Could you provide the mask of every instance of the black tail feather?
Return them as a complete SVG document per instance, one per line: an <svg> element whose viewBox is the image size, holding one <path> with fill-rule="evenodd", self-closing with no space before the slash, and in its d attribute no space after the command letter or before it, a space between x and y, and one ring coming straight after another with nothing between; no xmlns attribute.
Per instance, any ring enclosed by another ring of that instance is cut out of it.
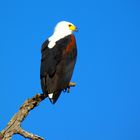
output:
<svg viewBox="0 0 140 140"><path fill-rule="evenodd" d="M61 91L56 91L58 92L54 92L52 98L49 98L49 99L53 105L54 104L55 104L59 97L61 93Z"/></svg>

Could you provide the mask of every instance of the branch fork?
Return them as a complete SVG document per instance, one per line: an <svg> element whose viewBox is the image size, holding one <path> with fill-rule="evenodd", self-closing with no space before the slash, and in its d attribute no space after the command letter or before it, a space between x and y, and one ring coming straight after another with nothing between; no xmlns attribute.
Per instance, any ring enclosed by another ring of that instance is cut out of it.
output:
<svg viewBox="0 0 140 140"><path fill-rule="evenodd" d="M3 129L0 133L0 140L10 140L14 134L19 134L24 137L32 140L44 140L43 138L34 134L30 133L26 131L21 128L21 124L27 116L31 110L32 110L39 105L40 102L47 98L47 95L45 94L36 94L35 96L31 98L26 100L20 108L18 112L13 116L7 125L5 129ZM70 92L70 87L74 87L75 85L75 83L71 82L69 83L68 92Z"/></svg>

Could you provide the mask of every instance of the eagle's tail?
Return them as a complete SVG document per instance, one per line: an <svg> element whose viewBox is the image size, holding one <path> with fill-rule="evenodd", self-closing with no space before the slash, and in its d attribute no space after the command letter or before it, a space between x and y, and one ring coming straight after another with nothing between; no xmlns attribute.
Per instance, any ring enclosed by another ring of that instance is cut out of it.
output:
<svg viewBox="0 0 140 140"><path fill-rule="evenodd" d="M48 97L52 104L55 104L61 93L61 91L56 91L56 92L48 94Z"/></svg>
<svg viewBox="0 0 140 140"><path fill-rule="evenodd" d="M57 100L60 95L62 90L56 91L52 93L48 93L47 87L46 80L45 78L41 77L41 85L43 93L43 94L47 95L52 104L55 104Z"/></svg>

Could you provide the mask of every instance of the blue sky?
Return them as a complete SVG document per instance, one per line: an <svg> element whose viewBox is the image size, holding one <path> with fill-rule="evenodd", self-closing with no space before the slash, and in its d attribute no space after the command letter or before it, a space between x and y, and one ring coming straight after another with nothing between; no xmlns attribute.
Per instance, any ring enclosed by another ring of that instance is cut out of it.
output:
<svg viewBox="0 0 140 140"><path fill-rule="evenodd" d="M14 0L6 0L0 2L0 67L1 65L0 74L0 129L3 129L14 113L18 111L18 109L23 102L37 93L41 93L39 74L40 70L40 61L41 55L40 51L42 42L52 34L54 26L58 21L65 20L70 21L79 27L79 32L75 34L77 40L78 52L78 59L72 80L76 82L77 86L71 89L71 94L62 94L57 103L53 106L47 99L40 104L37 108L33 110L22 124L24 129L37 134L48 140L83 140L87 139L94 140L140 140L140 52L140 2L137 0L119 0L115 1L111 0L89 0L83 1L77 0L65 1L27 0L22 1ZM25 139L19 136L14 136L12 140L23 140Z"/></svg>

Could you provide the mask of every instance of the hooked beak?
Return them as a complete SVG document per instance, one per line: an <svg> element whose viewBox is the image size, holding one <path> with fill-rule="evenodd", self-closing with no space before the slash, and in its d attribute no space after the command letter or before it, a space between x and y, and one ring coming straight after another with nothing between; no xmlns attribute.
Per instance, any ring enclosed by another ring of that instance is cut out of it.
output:
<svg viewBox="0 0 140 140"><path fill-rule="evenodd" d="M78 28L76 26L72 25L68 28L70 28L70 30L77 32L78 30Z"/></svg>

